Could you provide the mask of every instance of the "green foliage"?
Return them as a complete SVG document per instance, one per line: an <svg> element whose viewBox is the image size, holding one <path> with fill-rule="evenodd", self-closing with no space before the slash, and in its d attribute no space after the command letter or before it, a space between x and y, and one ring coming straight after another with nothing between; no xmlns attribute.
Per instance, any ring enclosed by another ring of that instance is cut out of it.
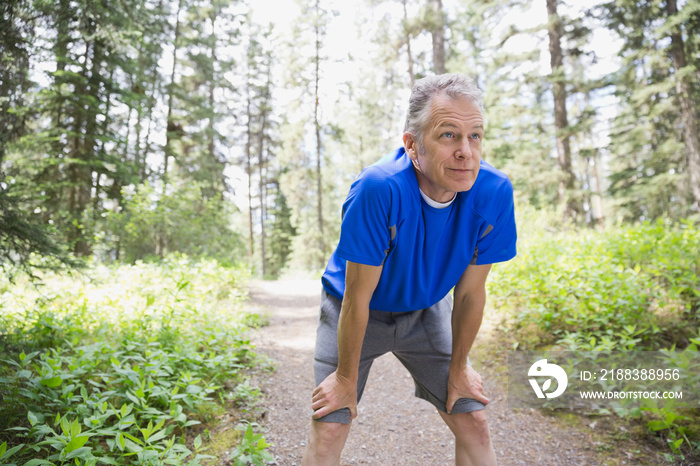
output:
<svg viewBox="0 0 700 466"><path fill-rule="evenodd" d="M675 344L686 346L694 325L699 323L700 294L698 285L700 278L700 231L691 223L675 223L660 221L611 229L603 234L592 232L568 232L527 237L521 241L519 255L509 266L496 268L489 287L499 305L509 310L520 348L555 344L568 349L588 350L658 349Z"/></svg>
<svg viewBox="0 0 700 466"><path fill-rule="evenodd" d="M678 459L685 461L687 453L696 454L700 453L700 430L698 430L698 410L689 410L693 407L687 402L675 399L666 399L662 401L654 399L645 399L639 412L633 411L629 413L623 411L623 415L640 416L645 415L648 430L663 436L668 444L671 454L665 453L666 459L670 462ZM691 386L696 386L700 381L700 373L689 367L690 353L695 354L700 346L700 327L696 333L696 338L691 338L689 346L682 352L668 351L666 367L678 368L685 373L690 375L692 379L687 381Z"/></svg>
<svg viewBox="0 0 700 466"><path fill-rule="evenodd" d="M244 419L253 420L259 415L262 407L262 394L260 390L257 386L251 384L250 380L244 380L236 385L233 391L227 397L234 402L238 408Z"/></svg>
<svg viewBox="0 0 700 466"><path fill-rule="evenodd" d="M79 267L81 263L71 258L57 239L47 227L43 225L36 215L28 214L22 207L23 202L16 197L11 195L9 187L4 183L4 179L0 175L0 269L7 273L11 273L15 270L19 269L31 275L35 269L57 269L62 266Z"/></svg>
<svg viewBox="0 0 700 466"><path fill-rule="evenodd" d="M57 275L44 275L42 290L20 282L15 285L1 284L12 292L0 295L2 342L0 357L5 364L0 371L0 390L3 400L0 410L0 432L9 440L0 449L3 460L12 456L13 461L33 459L30 464L82 464L199 465L207 456L200 436L193 437L192 427L198 425L225 384L246 380L244 370L258 361L246 334L240 310L247 273L239 268L225 268L212 261L193 262L185 257L169 257L163 265L145 264L94 267L90 277L69 278ZM253 387L247 382L241 391L253 392Z"/></svg>
<svg viewBox="0 0 700 466"><path fill-rule="evenodd" d="M135 192L125 193L123 210L111 215L111 235L105 239L109 248L106 252L117 246L120 253L120 258L127 262L131 262L171 252L177 252L198 258L215 258L221 262L231 264L241 257L242 245L238 234L231 229L231 207L217 198L209 199L203 197L197 184L192 183L175 186L164 195L156 192L154 187L147 183L139 186ZM109 244L113 241L118 241L118 245Z"/></svg>
<svg viewBox="0 0 700 466"><path fill-rule="evenodd" d="M5 156L7 142L22 135L26 131L25 94L30 86L30 81L27 71L30 52L31 38L34 34L34 25L27 10L28 0L22 0L11 2L3 2L0 6L0 28L3 32L3 36L0 42L0 93L0 166Z"/></svg>
<svg viewBox="0 0 700 466"><path fill-rule="evenodd" d="M680 12L676 16L668 13L669 2L658 0L639 2L632 0L619 0L602 3L597 13L606 28L617 33L622 45L619 54L621 65L610 77L621 106L611 125L609 193L614 200L613 207L617 217L626 221L657 218L664 216L677 219L695 214L692 208L694 195L689 176L697 162L697 149L688 151L689 142L683 128L692 123L685 119L692 114L697 114L697 88L692 96L684 96L678 85L684 73L673 61L673 46L671 33L678 33L676 39L686 44L681 50L688 67L697 71L700 67L697 50L697 40L700 30L696 5L691 2L681 2ZM691 99L695 111L682 115L680 99Z"/></svg>
<svg viewBox="0 0 700 466"><path fill-rule="evenodd" d="M69 244L75 254L83 257L106 251L99 241L106 239L110 246L119 241L107 224L109 213L124 207L121 188L137 186L146 181L166 183L168 190L177 189L173 184L195 182L206 201L223 203L224 193L229 190L224 172L231 144L229 130L235 120L229 105L237 100L235 55L219 52L239 45L240 9L237 0L204 2L191 1L165 2L142 0L96 3L82 0L47 2L26 1L3 3L0 78L0 167L19 188L29 213L38 209L40 224L53 224L60 242ZM173 71L165 73L158 67L167 52L172 60ZM172 240L168 249L199 255L189 247L176 248ZM167 137L165 148L154 140L157 132ZM168 107L167 122L158 109ZM212 242L208 241L195 245L201 249ZM211 227L198 220L193 226ZM128 250L138 259L141 251Z"/></svg>
<svg viewBox="0 0 700 466"><path fill-rule="evenodd" d="M252 424L248 424L245 428L245 433L239 445L235 448L231 454L231 459L234 460L234 466L246 466L250 464L257 466L263 466L265 462L274 461L274 457L269 453L264 450L271 445L266 442L262 434L256 434L254 433Z"/></svg>
<svg viewBox="0 0 700 466"><path fill-rule="evenodd" d="M525 223L525 237L519 241L519 256L506 266L495 268L488 287L498 307L504 310L514 348L525 349L551 348L576 351L627 350L661 350L669 348L666 367L680 368L691 375L689 354L697 352L700 341L700 229L692 223L659 220L638 225L612 228L603 233L567 231L556 233L546 232L546 217L540 217L539 223ZM689 452L697 453L700 448L700 432L690 426L697 425L697 412L688 411L691 406L687 401L672 400L645 400L641 409L627 409L624 402L614 408L617 415L628 417L644 417L649 429L665 436L671 451L670 457L682 457ZM690 386L700 382L700 374L695 374L696 379Z"/></svg>
<svg viewBox="0 0 700 466"><path fill-rule="evenodd" d="M274 218L269 230L269 236L273 239L269 247L269 254L267 260L267 274L277 278L287 263L292 250L292 243L293 239L296 234L296 228L292 225L291 220L292 212L286 201L286 197L279 189L275 198L274 207L270 213Z"/></svg>

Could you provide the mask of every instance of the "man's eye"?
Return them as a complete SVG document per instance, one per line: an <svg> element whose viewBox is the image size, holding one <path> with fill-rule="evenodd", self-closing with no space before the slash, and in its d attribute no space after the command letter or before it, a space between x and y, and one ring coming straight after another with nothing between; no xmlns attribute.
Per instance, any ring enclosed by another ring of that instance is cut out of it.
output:
<svg viewBox="0 0 700 466"><path fill-rule="evenodd" d="M454 136L455 136L453 132L447 132L442 135L445 137L450 138L454 138Z"/></svg>
<svg viewBox="0 0 700 466"><path fill-rule="evenodd" d="M475 133L471 135L470 138L475 139L480 139L481 137L481 135L477 133Z"/></svg>

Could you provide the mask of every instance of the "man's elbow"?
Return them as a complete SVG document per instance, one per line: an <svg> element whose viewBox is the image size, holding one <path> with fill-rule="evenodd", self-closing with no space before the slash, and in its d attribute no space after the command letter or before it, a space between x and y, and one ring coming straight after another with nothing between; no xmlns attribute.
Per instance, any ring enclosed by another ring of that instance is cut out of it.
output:
<svg viewBox="0 0 700 466"><path fill-rule="evenodd" d="M480 308L481 311L485 305L487 293L485 288L478 288L467 292L463 293L458 296L455 296L455 305L466 309L471 309L475 307Z"/></svg>

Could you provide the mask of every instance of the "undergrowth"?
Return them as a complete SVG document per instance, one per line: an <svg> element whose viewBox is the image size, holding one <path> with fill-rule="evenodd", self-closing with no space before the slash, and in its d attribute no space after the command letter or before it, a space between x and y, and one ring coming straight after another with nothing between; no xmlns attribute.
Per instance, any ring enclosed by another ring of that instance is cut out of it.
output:
<svg viewBox="0 0 700 466"><path fill-rule="evenodd" d="M527 233L518 243L519 254L513 261L495 268L489 281L489 293L503 317L502 336L512 349L590 351L670 350L667 367L675 367L684 352L697 352L700 345L700 229L690 222L673 223L661 220L640 225L609 228L605 232L585 231L552 232L526 225ZM651 432L663 436L669 447L666 457L670 462L700 455L700 417L696 402L646 400L638 410L617 410L618 415L642 420ZM700 374L693 373L695 386L700 385Z"/></svg>
<svg viewBox="0 0 700 466"><path fill-rule="evenodd" d="M30 282L0 283L0 396L0 463L32 466L74 464L198 465L209 458L200 420L205 420L213 403L226 404L226 389L252 396L258 393L249 385L247 372L261 362L246 335L247 324L258 321L242 312L243 288L248 274L241 268L223 268L213 261L193 262L184 257L172 257L159 264L94 266L87 275L46 275L39 286Z"/></svg>

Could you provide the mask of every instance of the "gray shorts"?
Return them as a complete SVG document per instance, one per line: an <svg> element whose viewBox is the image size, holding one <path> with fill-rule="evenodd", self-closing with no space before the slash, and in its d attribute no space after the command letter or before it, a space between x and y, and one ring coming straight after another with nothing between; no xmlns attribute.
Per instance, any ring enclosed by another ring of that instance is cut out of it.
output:
<svg viewBox="0 0 700 466"><path fill-rule="evenodd" d="M371 310L365 335L360 359L357 392L360 402L373 360L391 351L411 374L415 385L415 396L431 402L439 411L446 412L447 387L452 344L451 314L452 310L451 297L447 296L435 305L419 311L397 313ZM314 369L315 381L317 386L329 375L336 370L338 362L337 335L338 320L341 308L341 301L323 290L315 352ZM484 405L476 400L464 398L456 401L452 413L462 413L485 409ZM350 424L350 409L343 408L325 416L318 421Z"/></svg>

